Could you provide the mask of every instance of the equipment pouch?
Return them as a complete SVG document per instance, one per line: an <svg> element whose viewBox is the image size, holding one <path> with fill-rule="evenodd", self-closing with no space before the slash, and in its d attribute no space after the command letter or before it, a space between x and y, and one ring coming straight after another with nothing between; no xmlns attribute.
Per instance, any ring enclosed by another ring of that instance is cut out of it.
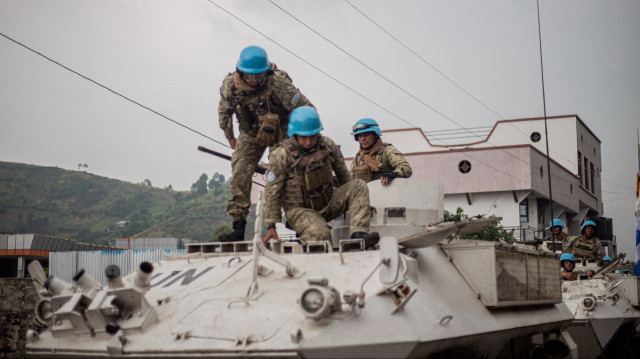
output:
<svg viewBox="0 0 640 359"><path fill-rule="evenodd" d="M360 164L362 165L357 165L353 167L353 178L356 179L361 179L365 181L366 182L370 182L373 178L373 173L368 165L364 164Z"/></svg>
<svg viewBox="0 0 640 359"><path fill-rule="evenodd" d="M313 163L306 168L305 173L305 184L307 196L307 204L314 210L318 211L324 208L329 202L332 196L333 189L332 176L332 167L321 162L319 163Z"/></svg>
<svg viewBox="0 0 640 359"><path fill-rule="evenodd" d="M270 112L266 114L256 137L256 143L261 146L265 147L268 146L272 146L280 140L282 139L282 132L280 129L280 125L279 116L276 114Z"/></svg>

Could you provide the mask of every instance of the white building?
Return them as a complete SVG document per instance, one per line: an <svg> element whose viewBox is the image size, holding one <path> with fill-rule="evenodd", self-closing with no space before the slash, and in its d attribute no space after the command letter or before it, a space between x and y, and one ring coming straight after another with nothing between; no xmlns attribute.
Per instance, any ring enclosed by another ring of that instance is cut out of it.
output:
<svg viewBox="0 0 640 359"><path fill-rule="evenodd" d="M551 219L548 168L545 144L545 126L543 118L522 119L498 121L493 127L447 131L425 132L417 128L393 130L382 130L384 141L392 144L402 152L413 168L413 178L432 179L444 183L445 195L445 209L454 213L459 206L470 216L479 214L503 217L501 224L506 227L515 227L521 229L515 235L522 239L530 239L533 232L547 228ZM547 117L549 140L551 183L554 218L559 218L566 224L569 235L579 233L581 223L588 218L594 219L603 215L603 208L601 192L601 142L577 115ZM355 154L358 149L358 143L354 141L351 155ZM602 245L615 246L615 242Z"/></svg>

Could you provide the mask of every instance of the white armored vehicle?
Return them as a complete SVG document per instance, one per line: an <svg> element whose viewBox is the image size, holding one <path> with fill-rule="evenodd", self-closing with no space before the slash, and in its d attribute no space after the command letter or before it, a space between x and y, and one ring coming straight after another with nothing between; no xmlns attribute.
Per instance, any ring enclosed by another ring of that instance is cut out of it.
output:
<svg viewBox="0 0 640 359"><path fill-rule="evenodd" d="M609 264L601 268L594 263L578 263L576 270L580 273L576 281L564 281L562 285L563 300L575 317L566 331L575 343L569 345L572 349L572 358L640 358L640 279L636 277L631 277L617 272L621 265L625 255L620 255ZM595 274L590 279L585 273L589 270L594 270Z"/></svg>
<svg viewBox="0 0 640 359"><path fill-rule="evenodd" d="M125 358L230 357L325 358L329 357L498 358L565 357L576 353L574 342L566 330L574 319L574 314L563 302L557 255L487 241L445 240L449 234L474 232L488 224L489 220L443 222L443 185L430 181L398 179L384 189L377 181L369 184L373 214L371 230L381 233L380 250L364 250L361 240L339 240L349 237L343 220L336 221L332 234L334 243L312 242L304 247L294 242L272 242L270 251L259 240L263 205L258 205L258 217L253 242L190 244L187 254L174 256L164 261L141 264L137 272L122 279L116 266L106 268L108 284L97 283L81 271L74 277L75 285L44 275L36 262L29 267L42 298L36 309L38 319L49 327L42 332L28 331L27 353L29 357L74 358L78 357Z"/></svg>

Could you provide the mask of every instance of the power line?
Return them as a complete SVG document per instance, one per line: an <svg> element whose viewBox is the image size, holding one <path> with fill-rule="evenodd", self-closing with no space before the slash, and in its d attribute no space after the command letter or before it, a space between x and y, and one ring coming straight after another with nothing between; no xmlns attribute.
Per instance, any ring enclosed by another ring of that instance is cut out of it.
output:
<svg viewBox="0 0 640 359"><path fill-rule="evenodd" d="M493 113L502 120L507 120L497 112L474 96L469 92L446 75L406 45L396 37L354 5L348 0L344 0L348 4L364 17L367 19L412 54L460 90L484 107ZM570 163L577 165L573 160L565 157L561 154L555 151L550 151L559 157L564 159ZM506 123L525 135L528 136L526 133L512 123ZM458 126L464 129L465 128L459 125ZM476 135L476 137L481 138L480 136Z"/></svg>
<svg viewBox="0 0 640 359"><path fill-rule="evenodd" d="M457 122L442 113L395 83L348 52L320 33L316 30L312 28L282 7L278 5L271 0L267 0L272 4L279 9L305 27L357 62L371 71L378 76L409 96L430 109L472 135L481 139L485 139L489 144L494 145L484 138L474 133ZM481 163L513 178L519 180L519 178L512 176L512 175L497 168L489 165L467 153L468 156ZM530 165L530 164L512 154L501 149L506 154L526 164Z"/></svg>
<svg viewBox="0 0 640 359"><path fill-rule="evenodd" d="M326 41L351 58L403 92L467 132L473 136L485 141L492 146L498 147L489 141L487 137L482 137L466 128L418 98L390 80L330 40L323 35L271 0L269 2L302 25ZM370 21L426 64L466 94L498 116L501 120L506 120L502 116L468 92L416 53L368 16L361 11L347 0L344 0L357 11ZM529 164L533 169L533 165L502 149L501 150L506 154L526 164ZM572 164L577 165L577 163L570 159L563 156L555 151L551 151L559 157L564 159ZM550 168L548 168L548 175L568 183L572 182L551 174ZM507 173L474 158L477 161L481 162L489 167L508 175ZM519 128L511 123L506 123L525 135L528 135ZM545 134L546 132L546 104L544 104L545 110ZM550 158L548 144L546 157ZM433 136L433 138L439 140L444 143L443 139ZM474 156L468 155L472 158Z"/></svg>
<svg viewBox="0 0 640 359"><path fill-rule="evenodd" d="M2 33L0 33L3 37L9 40L42 57L73 73L78 76L95 84L122 98L143 108L169 121L186 129L202 136L225 147L230 148L230 146L214 139L177 121L170 118L157 111L150 108L108 87L76 71L47 56L12 38Z"/></svg>
<svg viewBox="0 0 640 359"><path fill-rule="evenodd" d="M604 178L605 177L602 177L603 181L604 179L605 181L618 186L625 189L633 190L635 193L635 188L625 186Z"/></svg>
<svg viewBox="0 0 640 359"><path fill-rule="evenodd" d="M354 5L348 0L345 0L345 2L354 8L359 13L370 21L375 25L407 50L417 57L421 61L443 77L478 103L499 117L503 118L500 114L474 96L443 73L422 57L410 48L384 28Z"/></svg>
<svg viewBox="0 0 640 359"><path fill-rule="evenodd" d="M399 90L417 101L430 109L441 116L457 125L462 128L464 127L448 117L433 107L398 85L394 82L389 79L354 56L330 40L320 33L303 22L280 6L275 3L271 0L268 0L269 2L292 18L311 31L357 62L368 69L379 77ZM413 125L411 126L418 127Z"/></svg>

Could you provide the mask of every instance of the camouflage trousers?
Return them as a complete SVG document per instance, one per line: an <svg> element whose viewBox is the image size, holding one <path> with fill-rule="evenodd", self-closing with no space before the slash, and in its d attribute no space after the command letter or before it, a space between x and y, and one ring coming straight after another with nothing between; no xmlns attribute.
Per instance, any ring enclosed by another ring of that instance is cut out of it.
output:
<svg viewBox="0 0 640 359"><path fill-rule="evenodd" d="M331 232L327 222L332 220L343 214L348 210L350 214L350 233L359 232L368 232L371 214L368 188L365 182L359 179L355 179L334 190L332 197L327 206L319 212L308 208L294 208L289 210L285 213L288 225L298 234L303 245L309 241L317 241L322 240L327 241L331 241Z"/></svg>
<svg viewBox="0 0 640 359"><path fill-rule="evenodd" d="M227 208L227 213L236 221L241 219L245 219L249 212L251 204L251 193L252 179L259 162L263 155L266 148L258 145L255 138L243 132L241 132L237 139L236 146L231 158L232 174L230 185L230 196Z"/></svg>

